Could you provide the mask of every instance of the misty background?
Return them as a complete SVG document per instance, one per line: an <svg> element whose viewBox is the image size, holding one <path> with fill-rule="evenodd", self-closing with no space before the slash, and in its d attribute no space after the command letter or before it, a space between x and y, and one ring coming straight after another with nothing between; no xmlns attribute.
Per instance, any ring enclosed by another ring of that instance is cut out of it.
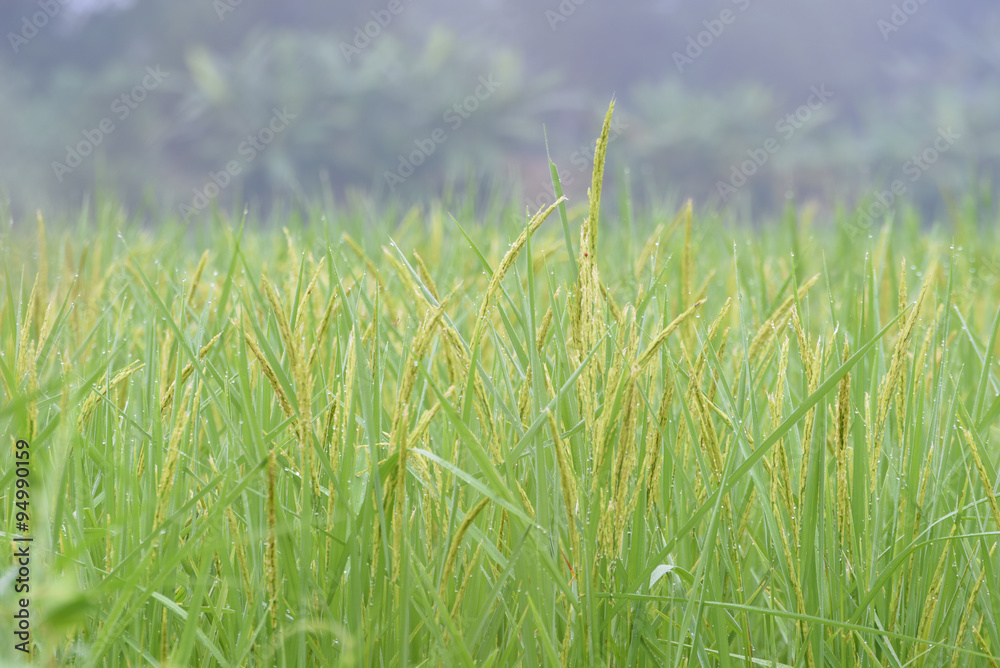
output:
<svg viewBox="0 0 1000 668"><path fill-rule="evenodd" d="M95 191L113 193L131 207L166 208L183 217L248 201L313 201L321 195L419 201L470 189L537 205L552 198L545 143L572 197L585 195L594 143L608 102L615 97L617 119L609 149L609 188L629 187L637 199L688 198L763 213L779 211L789 199L830 210L899 184L899 195L934 213L967 194L989 201L1000 158L1000 7L985 0L827 1L694 0L378 0L355 3L241 0L8 0L0 5L0 194L13 218L41 209L71 211Z"/></svg>

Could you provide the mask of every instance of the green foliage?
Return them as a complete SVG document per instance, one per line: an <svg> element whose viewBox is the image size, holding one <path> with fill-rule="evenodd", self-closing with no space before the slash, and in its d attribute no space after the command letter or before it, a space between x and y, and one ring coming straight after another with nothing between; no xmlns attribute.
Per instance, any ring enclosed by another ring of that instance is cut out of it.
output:
<svg viewBox="0 0 1000 668"><path fill-rule="evenodd" d="M538 216L528 224L516 205L481 223L459 210L460 225L438 206L401 213L359 199L352 208L310 208L265 224L218 217L188 227L166 212L153 231L132 226L106 199L76 227L34 234L17 225L0 237L0 428L31 443L35 661L60 665L649 665L810 665L987 664L1000 656L996 554L1000 523L995 507L1000 377L995 370L1000 282L984 280L1000 240L966 208L952 233L922 232L914 212L858 238L848 219L828 229L791 210L787 228L758 236L682 210L672 221L631 208L630 224L615 228L596 200L588 222L572 210L560 216L567 230L585 229L572 263L563 228ZM11 508L12 451L4 451L2 501ZM10 512L3 530L18 534Z"/></svg>

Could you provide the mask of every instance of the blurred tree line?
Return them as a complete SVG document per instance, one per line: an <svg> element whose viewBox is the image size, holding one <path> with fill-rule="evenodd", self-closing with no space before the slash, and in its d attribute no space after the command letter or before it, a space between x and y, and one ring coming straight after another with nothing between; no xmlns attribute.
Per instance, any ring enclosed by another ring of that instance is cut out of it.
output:
<svg viewBox="0 0 1000 668"><path fill-rule="evenodd" d="M611 151L614 164L630 166L637 191L719 201L739 198L763 209L780 209L789 193L801 198L851 197L877 183L906 178L909 194L926 202L972 181L992 183L1000 153L1000 45L992 38L1000 24L1000 9L984 0L811 3L752 0L600 2L596 0L369 0L359 3L288 2L280 5L259 0L89 0L10 0L0 5L0 190L15 212L75 205L94 188L108 188L130 202L174 207L181 215L246 199L312 198L326 185L336 194L355 188L409 200L471 183L493 189L498 183L531 199L548 190L544 125L551 154L577 195L584 193L590 151L608 100L615 95L621 120ZM936 138L944 130L954 139L946 147ZM907 170L917 157L921 170Z"/></svg>

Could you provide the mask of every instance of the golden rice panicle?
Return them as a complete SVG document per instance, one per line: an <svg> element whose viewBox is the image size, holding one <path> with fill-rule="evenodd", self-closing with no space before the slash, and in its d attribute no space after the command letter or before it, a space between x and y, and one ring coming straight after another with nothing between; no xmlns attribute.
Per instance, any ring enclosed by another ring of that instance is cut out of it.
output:
<svg viewBox="0 0 1000 668"><path fill-rule="evenodd" d="M343 235L344 240L352 250L365 264L379 288L384 290L385 284L378 269L374 263L357 243L346 231Z"/></svg>
<svg viewBox="0 0 1000 668"><path fill-rule="evenodd" d="M567 517L567 526L570 540L571 552L571 559L575 559L579 554L579 537L576 525L576 512L578 500L577 478L575 473L570 455L560 436L558 427L555 417L551 412L547 412L548 421L553 440L560 480L560 488Z"/></svg>
<svg viewBox="0 0 1000 668"><path fill-rule="evenodd" d="M578 351L579 355L576 361L581 362L594 346L601 335L602 320L599 316L600 292L599 284L600 280L596 265L591 268L589 275L581 287L580 297L581 305L579 315L579 330L576 337L579 347ZM598 368L603 357L597 354L595 362L588 365L581 376L579 385L580 389L587 392L588 396L584 401L584 405L591 409L596 407L591 405L596 387Z"/></svg>
<svg viewBox="0 0 1000 668"><path fill-rule="evenodd" d="M175 390L175 382L171 382L164 393L161 402L161 418L165 419L168 412L171 406ZM220 332L201 348L198 354L198 359L203 359L211 349L218 341L224 333ZM194 363L189 363L182 369L180 383L184 384L193 372L194 368Z"/></svg>
<svg viewBox="0 0 1000 668"><path fill-rule="evenodd" d="M685 205L674 217L672 221L664 227L663 223L658 224L652 235L650 236L638 257L635 264L635 273L637 279L642 275L642 268L654 253L656 253L659 247L671 238L681 224L686 222L686 214L687 208ZM657 265L652 268L653 275L656 275L656 270L659 265L658 261Z"/></svg>
<svg viewBox="0 0 1000 668"><path fill-rule="evenodd" d="M625 391L624 402L624 414L622 418L622 428L616 465L612 475L612 482L615 492L615 520L614 533L616 554L620 555L622 543L621 539L637 497L633 493L636 488L633 479L638 462L637 457L636 431L639 409L639 395L635 382L629 382Z"/></svg>
<svg viewBox="0 0 1000 668"><path fill-rule="evenodd" d="M307 320L307 311L310 298L320 278L323 266L326 259L324 255L318 262L311 278L305 289L302 293L299 300L295 315L296 319L295 328L295 333L297 348L304 348L303 335Z"/></svg>
<svg viewBox="0 0 1000 668"><path fill-rule="evenodd" d="M413 255L417 265L417 272L425 286L431 294L436 300L440 301L439 293L435 282L423 259L417 251L413 251Z"/></svg>
<svg viewBox="0 0 1000 668"><path fill-rule="evenodd" d="M82 430L84 425L89 419L102 397L107 395L117 384L123 382L134 373L144 368L145 364L139 361L135 361L127 367L118 372L109 380L89 395L82 405L77 422L78 428Z"/></svg>
<svg viewBox="0 0 1000 668"><path fill-rule="evenodd" d="M497 269L492 276L478 312L469 346L470 350L475 350L483 334L488 315L494 299L499 292L501 283L507 272L512 268L528 239L561 203L565 201L565 198L561 198L547 208L543 207L530 219L526 229L519 236L502 259Z"/></svg>
<svg viewBox="0 0 1000 668"><path fill-rule="evenodd" d="M902 313L905 309L908 302L908 298L906 276L906 260L904 257L901 261L900 272L898 282L899 297L897 313Z"/></svg>
<svg viewBox="0 0 1000 668"><path fill-rule="evenodd" d="M580 256L578 261L581 272L588 271L596 263L598 223L607 147L609 141L611 122L616 101L612 100L610 104L603 123L601 134L596 145L591 187L588 194L589 204L588 215L582 226Z"/></svg>
<svg viewBox="0 0 1000 668"><path fill-rule="evenodd" d="M593 472L592 483L592 492L601 483L599 474L603 467L609 440L607 436L612 429L613 417L609 401L604 410L596 420L591 414L590 423L594 425L592 429L594 453L592 467ZM592 396L596 393L596 381L594 368L591 364L581 375L581 381L586 381L586 389L580 396L584 409L585 420L592 409L596 412ZM635 328L634 311L629 307L630 320L623 321L619 326L615 344L615 351L623 351L635 337L633 332ZM625 367L625 361L631 358L626 351L622 356L618 364L613 365L609 377L605 383L606 396L612 397L617 393Z"/></svg>
<svg viewBox="0 0 1000 668"><path fill-rule="evenodd" d="M958 631L955 637L956 640L950 664L950 668L956 668L958 664L960 653L959 649L962 645L968 628L968 625L973 613L980 589L985 579L987 569L983 568L978 577L967 600L963 613L960 620ZM997 547L997 543L994 544L989 553L989 558L993 560Z"/></svg>
<svg viewBox="0 0 1000 668"><path fill-rule="evenodd" d="M879 386L878 402L872 438L874 442L870 471L872 492L875 488L877 469L880 460L885 425L889 411L903 378L910 340L923 304L933 282L936 271L936 263L932 262L926 273L925 279L912 310L905 320L895 344L888 371Z"/></svg>
<svg viewBox="0 0 1000 668"><path fill-rule="evenodd" d="M394 472L389 475L385 483L383 501L386 515L392 515L393 578L398 576L401 557L401 539L405 528L403 515L405 496L405 479L408 450L408 433L410 409L410 398L419 370L419 362L427 352L436 329L442 318L446 305L452 295L448 295L437 308L428 313L413 339L400 384L390 435L390 455L396 454L398 459Z"/></svg>
<svg viewBox="0 0 1000 668"><path fill-rule="evenodd" d="M836 403L835 443L836 451L837 483L837 521L842 548L850 552L852 540L851 531L851 511L848 484L848 472L850 464L848 453L848 441L850 429L851 412L850 397L851 374L847 373L840 381ZM850 345L845 339L843 358L845 364L850 357Z"/></svg>
<svg viewBox="0 0 1000 668"><path fill-rule="evenodd" d="M276 452L272 449L269 453L267 468L266 508L267 512L267 535L264 559L266 584L269 600L269 612L272 630L276 628L278 617L278 582L277 559L276 481L277 471Z"/></svg>
<svg viewBox="0 0 1000 668"><path fill-rule="evenodd" d="M483 550L481 542L477 547L465 570L465 575L456 595L455 601L452 606L451 611L452 618L458 618L462 603L468 586L472 578L476 571L476 566Z"/></svg>
<svg viewBox="0 0 1000 668"><path fill-rule="evenodd" d="M266 357L259 347L254 337L247 328L241 327L244 337L245 342L253 355L258 361L261 369L263 373L268 380L286 417L294 418L295 414L290 401L279 380L273 368L268 361ZM235 322L234 325L239 326Z"/></svg>
<svg viewBox="0 0 1000 668"><path fill-rule="evenodd" d="M943 548L922 608L923 612L918 626L917 639L932 639L932 627L940 596L943 580L944 569L951 551L953 540L945 540L943 544ZM949 536L953 538L956 534L957 524L952 526ZM924 647L914 648L914 653L920 653L924 651ZM915 665L923 665L924 655L917 661Z"/></svg>
<svg viewBox="0 0 1000 668"><path fill-rule="evenodd" d="M788 514L792 533L798 534L794 499L792 494L791 485L792 478L784 443L784 439L780 439L774 446L774 462L771 469L772 496L776 494L780 497ZM790 342L787 336L781 347L779 359L777 379L778 384L774 394L769 397L772 430L782 422L782 416L784 397L784 386L786 382Z"/></svg>
<svg viewBox="0 0 1000 668"><path fill-rule="evenodd" d="M331 323L336 317L339 311L340 303L340 293L337 289L332 289L322 314L315 333L312 346L310 352L308 364L311 369L324 342ZM349 295L353 286L349 286L344 292L345 295Z"/></svg>
<svg viewBox="0 0 1000 668"><path fill-rule="evenodd" d="M276 288L266 275L262 277L262 283L265 295L275 315L277 322L280 335L285 346L285 350L289 358L290 365L294 370L297 350L297 345L290 324L289 320Z"/></svg>
<svg viewBox="0 0 1000 668"><path fill-rule="evenodd" d="M525 490L519 481L514 481L525 511L529 518L535 519L535 510ZM502 512L506 513L506 509Z"/></svg>
<svg viewBox="0 0 1000 668"><path fill-rule="evenodd" d="M194 297L200 282L201 278L208 261L209 255L209 251L205 250L201 256L198 264L194 272L184 301L190 306L193 302Z"/></svg>
<svg viewBox="0 0 1000 668"><path fill-rule="evenodd" d="M616 321L621 320L621 310L615 302L613 297L608 290L607 286L601 281L599 285L602 296L609 309L612 319Z"/></svg>
<svg viewBox="0 0 1000 668"><path fill-rule="evenodd" d="M963 428L962 430L977 471L981 481L984 487L991 512L998 531L1000 531L1000 508L993 487L993 483L981 457L975 436L969 429Z"/></svg>
<svg viewBox="0 0 1000 668"><path fill-rule="evenodd" d="M788 297L777 307L773 310L769 318L762 323L751 343L748 353L749 361L753 363L764 349L781 326L785 324L788 313L795 303L802 300L814 284L818 281L820 274L816 274L801 285L797 293Z"/></svg>
<svg viewBox="0 0 1000 668"><path fill-rule="evenodd" d="M349 335L344 361L345 365L344 378L341 388L341 397L340 402L341 406L340 427L337 431L336 436L341 442L346 439L347 431L351 426L353 417L349 412L349 407L353 405L352 394L356 379L358 355L357 348L357 340L353 332Z"/></svg>
<svg viewBox="0 0 1000 668"><path fill-rule="evenodd" d="M193 410L188 404L192 390L192 386L188 386L181 401L181 405L185 407L179 416L169 438L166 456L158 485L158 501L155 512L154 527L160 527L165 520L166 511L170 500L170 493L174 485L176 471L180 455L180 442L184 435ZM199 387L195 394L194 404L197 411Z"/></svg>
<svg viewBox="0 0 1000 668"><path fill-rule="evenodd" d="M572 343L578 358L582 359L590 349L591 331L594 327L591 314L596 310L595 302L600 292L596 262L598 223L607 145L609 139L611 121L615 104L612 99L602 127L602 132L596 147L592 177L592 183L588 193L588 214L581 227L579 256L577 261L578 275L570 300L570 316Z"/></svg>
<svg viewBox="0 0 1000 668"><path fill-rule="evenodd" d="M28 377L27 383L26 410L28 440L33 442L38 433L39 397L39 390L36 357L36 347L33 341L28 346L28 354L29 360L27 373Z"/></svg>
<svg viewBox="0 0 1000 668"><path fill-rule="evenodd" d="M29 356L28 352L30 336L30 331L34 318L35 304L38 297L38 278L36 277L24 311L24 315L18 335L18 345L15 360L15 384L20 383L23 379L28 369Z"/></svg>
<svg viewBox="0 0 1000 668"><path fill-rule="evenodd" d="M665 227L662 222L657 224L653 232L646 241L636 260L633 268L636 279L641 279L644 267L653 255L659 248ZM655 265L653 268L653 275L655 275Z"/></svg>
<svg viewBox="0 0 1000 668"><path fill-rule="evenodd" d="M54 314L57 303L58 286L53 291L52 295L48 299L44 311L41 316L40 325L38 332L35 353L31 359L37 363L42 350L44 349L54 323ZM39 300L39 307L41 304L42 296Z"/></svg>
<svg viewBox="0 0 1000 668"><path fill-rule="evenodd" d="M298 412L296 423L296 431L302 466L308 469L313 493L318 496L319 492L319 471L315 461L315 452L312 446L312 397L313 379L307 356L304 335L309 299L319 279L325 257L318 263L311 279L301 296L295 314L296 320L292 340L287 343L290 359Z"/></svg>
<svg viewBox="0 0 1000 668"><path fill-rule="evenodd" d="M807 395L812 393L818 388L822 361L821 350L822 343L818 339L815 351L811 350L811 341L799 318L798 309L793 307L791 311L791 315L807 385ZM804 421L801 439L801 461L798 488L798 494L800 501L805 489L812 443L811 444L817 407L814 407L807 412Z"/></svg>
<svg viewBox="0 0 1000 668"><path fill-rule="evenodd" d="M636 365L637 372L642 370L653 358L659 349L668 338L675 331L704 304L704 299L694 304L675 318L670 324L655 337L643 355L639 359Z"/></svg>
<svg viewBox="0 0 1000 668"><path fill-rule="evenodd" d="M456 532L447 554L442 575L442 580L440 588L440 595L443 600L446 598L449 583L455 564L459 548L464 537L472 525L476 518L488 504L491 499L488 497L484 497L468 512Z"/></svg>
<svg viewBox="0 0 1000 668"><path fill-rule="evenodd" d="M660 401L655 425L650 426L642 468L646 477L647 512L651 508L656 498L656 492L659 487L662 473L662 460L663 436L669 424L670 412L675 386L672 372L668 363L665 369L663 390Z"/></svg>

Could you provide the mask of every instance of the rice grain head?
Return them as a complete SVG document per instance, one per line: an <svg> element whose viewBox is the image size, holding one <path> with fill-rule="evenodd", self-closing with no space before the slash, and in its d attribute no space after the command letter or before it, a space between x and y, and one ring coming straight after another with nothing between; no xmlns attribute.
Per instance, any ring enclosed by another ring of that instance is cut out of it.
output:
<svg viewBox="0 0 1000 668"><path fill-rule="evenodd" d="M276 482L277 468L276 453L273 448L269 453L267 468L266 506L267 512L267 536L264 559L266 584L269 600L268 606L272 630L276 629L278 617L278 580L277 557Z"/></svg>

